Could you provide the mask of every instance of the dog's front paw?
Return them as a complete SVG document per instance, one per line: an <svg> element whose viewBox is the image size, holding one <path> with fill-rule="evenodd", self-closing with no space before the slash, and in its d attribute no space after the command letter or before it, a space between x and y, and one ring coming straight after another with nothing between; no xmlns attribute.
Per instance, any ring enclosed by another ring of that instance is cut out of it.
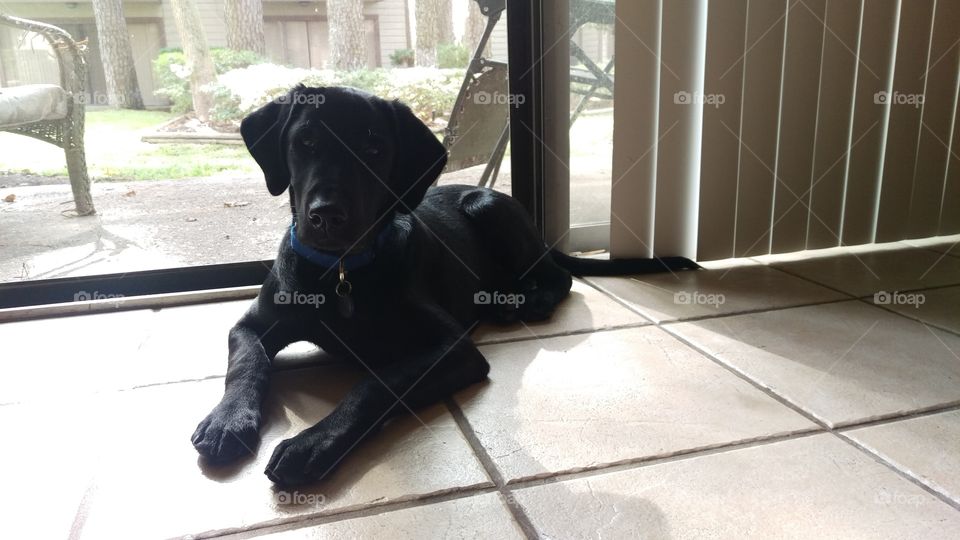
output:
<svg viewBox="0 0 960 540"><path fill-rule="evenodd" d="M282 441L276 448L264 472L272 482L283 487L293 487L313 482L321 479L325 476L337 465L343 454L335 451L332 439L314 431L305 431L292 438Z"/></svg>
<svg viewBox="0 0 960 540"><path fill-rule="evenodd" d="M259 441L260 411L248 406L221 402L197 427L191 439L196 450L211 463L220 464L228 463L243 457L255 454L255 449Z"/></svg>

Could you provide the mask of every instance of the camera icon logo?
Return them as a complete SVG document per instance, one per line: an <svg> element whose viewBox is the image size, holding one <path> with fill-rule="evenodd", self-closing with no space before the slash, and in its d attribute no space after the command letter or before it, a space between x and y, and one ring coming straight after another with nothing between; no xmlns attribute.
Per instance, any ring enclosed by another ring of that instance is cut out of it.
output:
<svg viewBox="0 0 960 540"><path fill-rule="evenodd" d="M879 91L874 94L874 103L878 105L882 105L887 104L890 100L890 96L889 92L885 91Z"/></svg>
<svg viewBox="0 0 960 540"><path fill-rule="evenodd" d="M892 300L892 294L886 291L880 291L874 294L874 303L878 305L887 305L891 304Z"/></svg>
<svg viewBox="0 0 960 540"><path fill-rule="evenodd" d="M273 299L275 304L282 305L289 305L292 300L292 296L290 292L281 290L275 293Z"/></svg>
<svg viewBox="0 0 960 540"><path fill-rule="evenodd" d="M482 105L486 105L492 103L492 97L490 93L486 91L479 91L474 94L474 100L475 104Z"/></svg>
<svg viewBox="0 0 960 540"><path fill-rule="evenodd" d="M75 293L73 297L74 301L77 302L84 301L88 301L93 299L90 293L86 291L80 291Z"/></svg>
<svg viewBox="0 0 960 540"><path fill-rule="evenodd" d="M692 301L692 295L688 292L682 291L674 294L674 303L678 305L690 305Z"/></svg>
<svg viewBox="0 0 960 540"><path fill-rule="evenodd" d="M674 94L673 98L674 104L685 105L692 103L692 94L689 92L683 91L679 91Z"/></svg>
<svg viewBox="0 0 960 540"><path fill-rule="evenodd" d="M490 305L492 301L492 297L490 293L486 291L480 291L474 294L474 303L477 305Z"/></svg>

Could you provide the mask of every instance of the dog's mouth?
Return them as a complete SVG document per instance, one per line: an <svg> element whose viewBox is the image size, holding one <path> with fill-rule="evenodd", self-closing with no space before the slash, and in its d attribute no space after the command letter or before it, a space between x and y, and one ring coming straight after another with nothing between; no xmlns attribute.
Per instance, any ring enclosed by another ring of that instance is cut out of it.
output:
<svg viewBox="0 0 960 540"><path fill-rule="evenodd" d="M351 247L351 243L340 239L334 238L323 232L318 232L299 238L300 242L308 246L313 249L326 252L336 253L340 253L348 251L352 251Z"/></svg>
<svg viewBox="0 0 960 540"><path fill-rule="evenodd" d="M308 230L310 231L297 232L298 240L303 244L313 249L320 251L338 254L349 253L354 253L366 250L371 244L374 238L371 234L363 235L358 239L341 233L345 232L343 231Z"/></svg>

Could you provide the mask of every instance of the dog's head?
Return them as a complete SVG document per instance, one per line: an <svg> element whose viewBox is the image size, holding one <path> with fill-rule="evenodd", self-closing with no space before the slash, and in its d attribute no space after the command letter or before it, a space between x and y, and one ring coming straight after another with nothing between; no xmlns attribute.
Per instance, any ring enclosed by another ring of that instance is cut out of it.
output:
<svg viewBox="0 0 960 540"><path fill-rule="evenodd" d="M446 150L429 129L403 103L387 101L361 91L345 88L308 88L299 85L287 94L248 115L241 124L241 134L250 153L262 169L270 194L279 195L289 188L292 210L296 218L298 241L320 250L339 251L362 249L374 238L380 227L381 218L390 217L394 211L409 212L419 204L428 188L439 175L446 163Z"/></svg>

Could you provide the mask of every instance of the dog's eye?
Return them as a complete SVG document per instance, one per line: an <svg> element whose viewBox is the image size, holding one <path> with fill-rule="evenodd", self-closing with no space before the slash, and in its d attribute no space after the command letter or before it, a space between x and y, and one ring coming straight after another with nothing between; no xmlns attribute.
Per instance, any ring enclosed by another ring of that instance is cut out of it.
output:
<svg viewBox="0 0 960 540"><path fill-rule="evenodd" d="M301 138L300 143L303 146L309 148L313 148L316 144L314 140L307 138Z"/></svg>

